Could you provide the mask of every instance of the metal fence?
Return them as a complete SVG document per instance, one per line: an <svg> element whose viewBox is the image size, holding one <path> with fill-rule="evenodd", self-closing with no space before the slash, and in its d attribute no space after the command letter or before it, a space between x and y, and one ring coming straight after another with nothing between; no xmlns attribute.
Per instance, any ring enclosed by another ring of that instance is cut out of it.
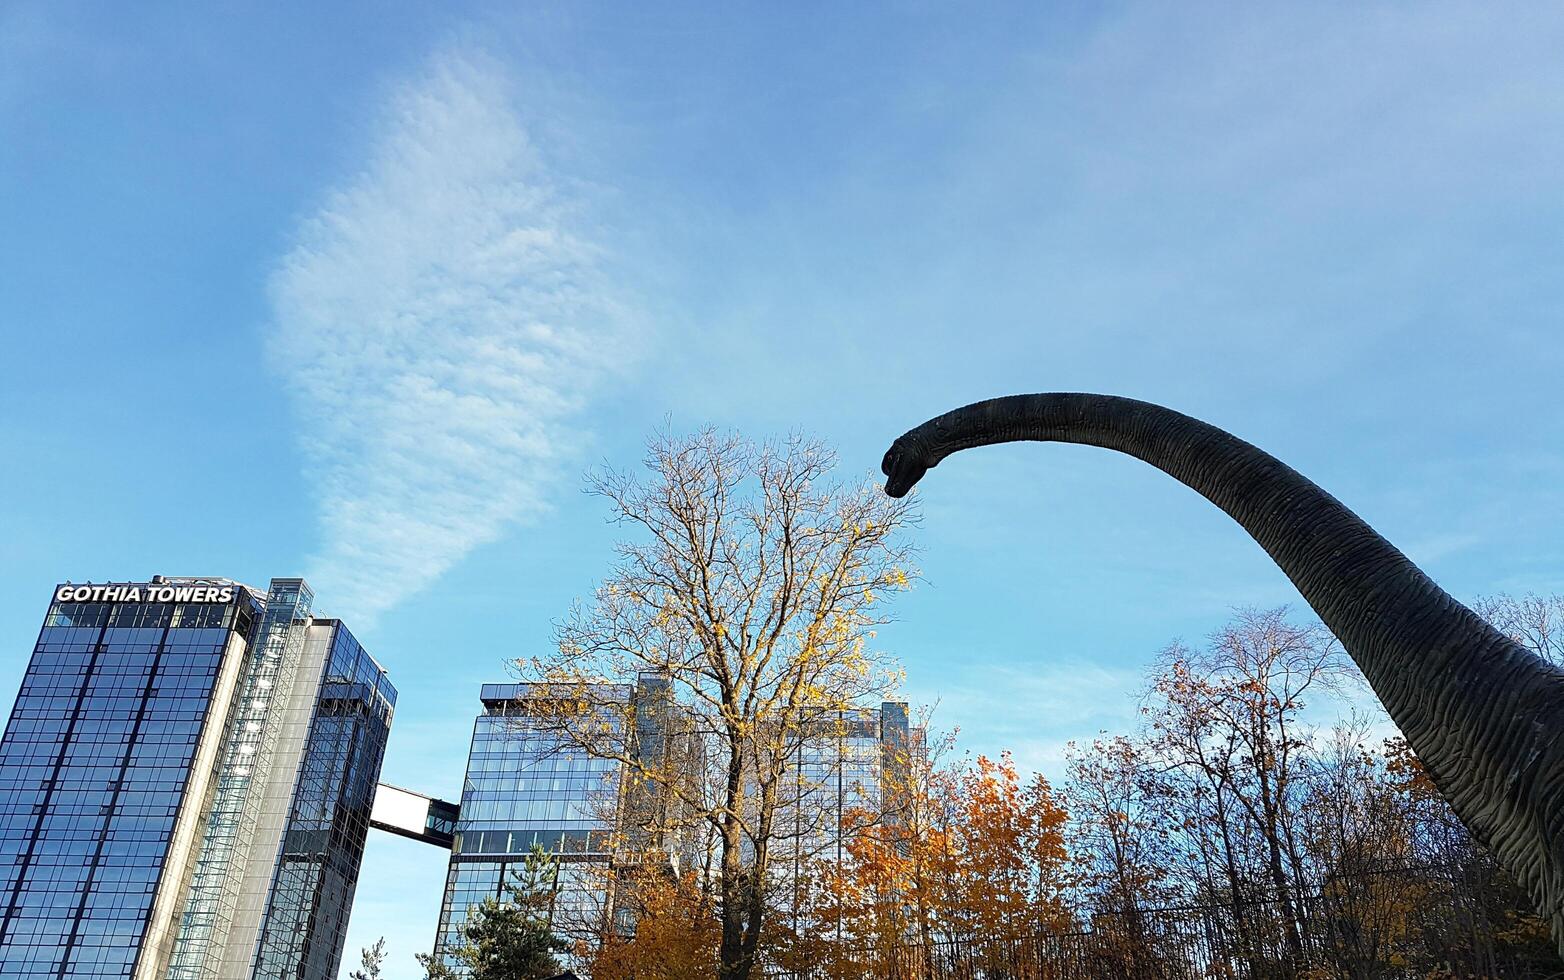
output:
<svg viewBox="0 0 1564 980"><path fill-rule="evenodd" d="M946 940L873 949L836 949L828 959L801 971L770 973L776 980L1431 980L1564 980L1564 966L1545 934L1517 928L1515 920L1483 909L1440 903L1433 906L1402 894L1392 903L1377 895L1378 908L1364 903L1364 896L1340 891L1289 906L1307 911L1292 915L1275 902L1093 913L1079 928L1016 937Z"/></svg>

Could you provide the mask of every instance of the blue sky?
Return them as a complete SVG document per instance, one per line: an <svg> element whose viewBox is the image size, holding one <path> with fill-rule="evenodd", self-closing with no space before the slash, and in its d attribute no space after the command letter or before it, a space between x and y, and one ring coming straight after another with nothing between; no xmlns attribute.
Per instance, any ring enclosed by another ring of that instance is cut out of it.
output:
<svg viewBox="0 0 1564 980"><path fill-rule="evenodd" d="M1222 425L1273 451L1344 499L1457 594L1564 590L1564 413L1558 408L1564 337L1564 11L1524 5L793 4L87 5L14 1L0 7L0 648L0 691L14 692L54 582L215 573L254 582L302 572L391 672L402 693L385 778L455 798L479 684L549 643L550 621L597 581L614 538L601 503L579 493L581 471L599 460L628 466L653 426L729 425L757 435L801 428L833 440L849 470L871 473L890 438L931 415L974 399L1025 390L1100 390L1160 401ZM961 455L924 481L923 582L880 638L908 667L910 699L931 702L974 750L1014 749L1023 763L1054 772L1063 741L1130 724L1144 665L1174 636L1199 641L1234 605L1297 602L1289 584L1239 530L1193 494L1137 462L1078 447L1021 445ZM432 942L444 865L438 852L378 834L369 846L349 943L389 936L394 979Z"/></svg>

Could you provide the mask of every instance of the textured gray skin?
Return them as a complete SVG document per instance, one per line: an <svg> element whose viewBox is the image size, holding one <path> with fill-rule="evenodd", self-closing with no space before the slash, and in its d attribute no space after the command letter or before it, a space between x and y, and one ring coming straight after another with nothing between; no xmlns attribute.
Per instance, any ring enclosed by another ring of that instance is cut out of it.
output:
<svg viewBox="0 0 1564 980"><path fill-rule="evenodd" d="M930 420L897 439L882 461L890 496L904 497L927 471L953 452L982 445L1023 440L1088 444L1122 452L1154 465L1199 493L1231 516L1266 550L1351 655L1459 818L1525 884L1564 955L1564 673L1522 648L1441 589L1398 550L1335 498L1269 454L1211 425L1154 404L1104 394L1050 393L1004 397L976 403Z"/></svg>

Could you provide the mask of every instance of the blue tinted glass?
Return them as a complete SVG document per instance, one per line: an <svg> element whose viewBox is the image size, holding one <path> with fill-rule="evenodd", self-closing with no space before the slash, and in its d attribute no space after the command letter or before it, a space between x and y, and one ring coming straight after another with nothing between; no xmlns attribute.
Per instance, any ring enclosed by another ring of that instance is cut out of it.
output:
<svg viewBox="0 0 1564 980"><path fill-rule="evenodd" d="M134 967L228 633L221 628L170 643L172 607L164 604L54 604L46 619L0 747L0 977L127 977Z"/></svg>
<svg viewBox="0 0 1564 980"><path fill-rule="evenodd" d="M516 870L535 845L560 856L560 877L552 908L553 927L566 936L593 934L604 905L609 834L614 821L620 768L613 762L591 758L579 748L561 742L531 722L517 700L527 694L528 684L485 684L480 691L488 710L476 720L457 826L460 841L453 849L434 951L453 967L447 951L461 943L460 930L471 909L485 898L502 898L502 882Z"/></svg>
<svg viewBox="0 0 1564 980"><path fill-rule="evenodd" d="M381 671L345 627L335 626L321 681L262 930L253 977L262 980L336 980L350 909L369 825L369 816L391 721L395 692Z"/></svg>

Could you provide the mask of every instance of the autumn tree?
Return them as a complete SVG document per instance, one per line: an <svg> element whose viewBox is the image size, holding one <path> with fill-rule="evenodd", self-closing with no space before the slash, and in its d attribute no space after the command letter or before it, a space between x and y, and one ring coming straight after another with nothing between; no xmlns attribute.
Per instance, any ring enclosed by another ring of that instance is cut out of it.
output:
<svg viewBox="0 0 1564 980"><path fill-rule="evenodd" d="M1396 736L1384 742L1380 753L1387 781L1407 814L1411 853L1408 869L1399 874L1405 888L1416 889L1425 897L1418 907L1417 923L1420 928L1414 962L1459 965L1461 972L1473 975L1547 977L1564 975L1564 960L1560 959L1546 923L1537 915L1526 892L1489 849L1477 842L1456 816L1404 739Z"/></svg>
<svg viewBox="0 0 1564 980"><path fill-rule="evenodd" d="M1019 936L1041 929L1062 929L1071 921L1064 897L1070 883L1064 843L1065 812L1046 779L1038 773L1023 781L1008 751L993 760L981 755L954 780L956 798L952 801L956 816L947 831L953 865L949 872L947 913L956 929L971 936Z"/></svg>
<svg viewBox="0 0 1564 980"><path fill-rule="evenodd" d="M656 865L641 865L619 876L614 901L626 914L628 928L608 927L588 956L587 967L592 980L716 980L721 928L709 895L693 872L677 876Z"/></svg>
<svg viewBox="0 0 1564 980"><path fill-rule="evenodd" d="M1368 721L1357 717L1339 723L1316 746L1309 763L1309 785L1301 819L1303 844L1312 874L1309 910L1317 947L1344 976L1374 976L1415 959L1422 910L1441 901L1441 892L1422 871L1416 848L1417 812L1406 793L1399 791L1390 760L1368 744Z"/></svg>
<svg viewBox="0 0 1564 980"><path fill-rule="evenodd" d="M1094 959L1108 975L1156 978L1164 975L1158 965L1170 960L1159 925L1160 907L1175 904L1179 896L1175 884L1176 836L1169 827L1170 808L1162 792L1159 765L1140 738L1105 734L1084 746L1072 742L1067 748L1065 799L1070 815L1066 843L1076 870L1077 916L1092 929Z"/></svg>
<svg viewBox="0 0 1564 980"><path fill-rule="evenodd" d="M1168 835L1163 829L1163 814L1153 762L1140 742L1125 735L1104 736L1084 746L1071 743L1067 750L1066 805L1070 813L1069 849L1079 871L1078 892L1093 911L1131 918L1144 910L1171 903L1176 893L1168 883L1173 858Z"/></svg>
<svg viewBox="0 0 1564 980"><path fill-rule="evenodd" d="M776 902L787 909L767 944L769 959L781 969L816 973L825 978L848 978L869 975L897 950L928 944L943 936L946 866L953 859L948 837L953 814L955 767L942 764L955 745L954 734L930 736L927 711L911 729L912 739L883 753L873 805L849 807L830 836L841 847L821 849L801 855L798 870Z"/></svg>
<svg viewBox="0 0 1564 980"><path fill-rule="evenodd" d="M1367 733L1385 722L1382 715L1352 716L1324 732L1307 720L1311 703L1340 715L1353 676L1329 636L1315 624L1291 622L1281 610L1240 612L1199 650L1174 643L1154 668L1138 731L1099 739L1070 753L1066 798L1071 814L1069 844L1082 873L1078 914L1092 923L1094 950L1111 975L1171 976L1158 966L1184 957L1172 937L1215 936L1212 952L1240 965L1243 975L1320 975L1364 977L1439 976L1547 976L1563 967L1549 947L1546 929L1489 851L1474 842L1401 738L1378 744ZM1554 623L1546 599L1511 600L1503 627L1546 655Z"/></svg>
<svg viewBox="0 0 1564 980"><path fill-rule="evenodd" d="M1338 690L1346 667L1333 637L1320 626L1290 622L1284 608L1263 611L1242 609L1199 650L1176 644L1163 653L1148 704L1151 748L1165 770L1165 798L1180 814L1175 820L1194 860L1192 867L1211 898L1227 900L1252 952L1269 948L1268 925L1277 927L1289 958L1302 957L1305 921L1300 903L1304 864L1297 822L1307 786L1305 770L1313 733L1301 716L1310 696ZM1276 915L1252 915L1255 904L1276 905Z"/></svg>
<svg viewBox="0 0 1564 980"><path fill-rule="evenodd" d="M1515 977L1552 976L1564 967L1553 950L1545 923L1531 911L1525 894L1487 849L1478 844L1463 827L1403 739L1395 737L1374 745L1366 718L1343 721L1315 745L1309 767L1309 795L1302 819L1304 845L1311 868L1313 893L1307 910L1317 955L1342 977L1438 976Z"/></svg>
<svg viewBox="0 0 1564 980"><path fill-rule="evenodd" d="M886 621L886 598L907 587L911 550L901 537L911 518L908 502L889 499L872 483L833 479L834 456L821 442L796 436L763 445L709 429L682 438L660 433L650 442L643 472L600 471L590 477L589 490L607 501L614 520L633 534L617 546L617 564L591 597L557 625L556 654L522 663L522 676L548 685L564 708L551 715L559 738L623 765L649 848L673 849L704 826L710 832L716 857L712 876L720 927L718 976L723 980L745 980L753 971L767 921L766 900L776 848L798 828L783 816L809 792L796 773L805 747L830 733L850 709L889 690L898 675L870 646L876 626ZM669 699L656 745L643 745L646 730L623 704L601 701L599 678L646 675L664 679ZM694 742L702 749L670 760L671 747ZM703 764L696 779L689 772L697 757Z"/></svg>
<svg viewBox="0 0 1564 980"><path fill-rule="evenodd" d="M1005 964L1045 933L1065 932L1075 924L1066 899L1072 880L1062 832L1067 817L1055 793L1042 776L1022 777L1007 752L994 761L984 756L940 766L915 765L904 768L899 785L887 786L883 807L854 811L844 826L845 856L815 859L797 895L809 914L797 917L776 960L783 967L837 980L919 973L935 943L973 952L991 977L1007 976Z"/></svg>
<svg viewBox="0 0 1564 980"><path fill-rule="evenodd" d="M843 858L817 856L801 864L795 879L787 883L788 915L779 916L767 942L767 959L781 970L820 977L824 980L858 980L885 972L879 968L912 940L913 919L909 902L913 885L914 857L898 830L864 812L853 812L848 819L861 823L846 838Z"/></svg>
<svg viewBox="0 0 1564 980"><path fill-rule="evenodd" d="M921 727L922 739L901 765L882 777L886 793L885 818L880 822L896 855L904 860L905 889L897 896L904 903L909 923L908 936L925 947L947 933L948 886L956 859L952 831L961 814L957 787L963 766L952 761L956 748L956 733L932 734L928 710L924 712Z"/></svg>

